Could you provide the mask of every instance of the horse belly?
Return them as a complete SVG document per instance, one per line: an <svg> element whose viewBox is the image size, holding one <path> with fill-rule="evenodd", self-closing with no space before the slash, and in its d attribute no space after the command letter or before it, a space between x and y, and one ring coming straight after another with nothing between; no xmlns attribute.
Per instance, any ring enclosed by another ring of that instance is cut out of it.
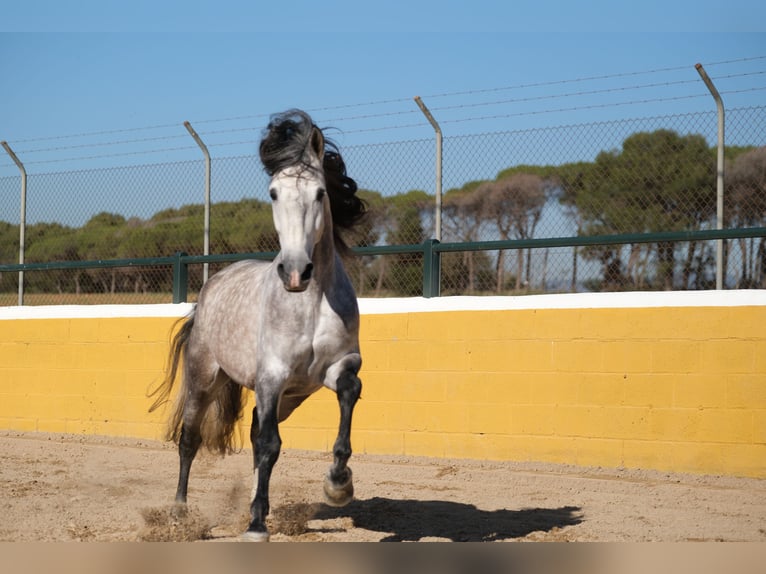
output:
<svg viewBox="0 0 766 574"><path fill-rule="evenodd" d="M289 381L280 398L278 418L280 422L284 420L301 404L311 395L321 388L321 386L313 383L307 379L298 379Z"/></svg>

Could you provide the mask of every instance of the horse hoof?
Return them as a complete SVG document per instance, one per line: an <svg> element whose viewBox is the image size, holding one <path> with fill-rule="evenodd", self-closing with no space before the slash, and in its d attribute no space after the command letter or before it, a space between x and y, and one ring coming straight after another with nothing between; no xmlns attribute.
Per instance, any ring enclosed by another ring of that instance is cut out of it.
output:
<svg viewBox="0 0 766 574"><path fill-rule="evenodd" d="M347 467L348 475L347 480L341 484L337 484L332 481L329 474L325 477L324 486L324 490L325 500L328 505L336 507L341 507L347 505L353 498L354 490L353 486L351 469Z"/></svg>
<svg viewBox="0 0 766 574"><path fill-rule="evenodd" d="M241 535L241 540L249 542L268 542L270 538L270 535L268 531L252 531L248 530Z"/></svg>
<svg viewBox="0 0 766 574"><path fill-rule="evenodd" d="M186 502L176 501L173 505L170 510L171 517L178 520L185 519L188 514L188 508Z"/></svg>

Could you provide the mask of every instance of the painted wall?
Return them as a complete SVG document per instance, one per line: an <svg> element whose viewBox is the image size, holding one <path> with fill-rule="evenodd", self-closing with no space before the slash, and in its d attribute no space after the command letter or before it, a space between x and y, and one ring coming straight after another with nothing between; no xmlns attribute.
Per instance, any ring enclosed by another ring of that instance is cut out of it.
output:
<svg viewBox="0 0 766 574"><path fill-rule="evenodd" d="M624 466L688 472L766 477L766 291L728 291L722 292L553 295L525 297L362 300L363 393L355 414L351 442L356 452L506 460L530 460L612 467ZM162 378L172 325L191 308L186 305L0 308L0 425L2 429L161 438L164 428L163 412L148 413L147 391ZM334 394L323 389L303 405L281 428L285 448L330 451L337 429L338 409ZM247 437L253 401L250 397L242 423L242 438Z"/></svg>

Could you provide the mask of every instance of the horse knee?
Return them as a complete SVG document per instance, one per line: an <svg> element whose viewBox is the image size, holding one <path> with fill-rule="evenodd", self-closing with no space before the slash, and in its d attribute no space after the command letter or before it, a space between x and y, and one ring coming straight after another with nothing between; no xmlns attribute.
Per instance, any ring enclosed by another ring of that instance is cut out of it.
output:
<svg viewBox="0 0 766 574"><path fill-rule="evenodd" d="M337 394L339 401L353 405L361 397L362 383L358 376L354 373L350 371L345 371L339 377L336 384Z"/></svg>

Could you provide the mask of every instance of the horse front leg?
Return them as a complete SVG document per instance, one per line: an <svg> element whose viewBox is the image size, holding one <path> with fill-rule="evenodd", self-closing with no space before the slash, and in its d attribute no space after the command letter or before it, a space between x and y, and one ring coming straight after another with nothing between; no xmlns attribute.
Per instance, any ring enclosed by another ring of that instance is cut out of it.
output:
<svg viewBox="0 0 766 574"><path fill-rule="evenodd" d="M254 456L254 477L255 483L254 494L250 508L250 516L251 520L247 530L243 535L244 539L254 541L269 541L269 534L265 521L270 509L269 504L269 484L273 468L279 456L282 442L278 431L277 408L278 397L271 400L259 398L253 414L254 418L251 430L251 438L253 442Z"/></svg>
<svg viewBox="0 0 766 574"><path fill-rule="evenodd" d="M340 419L338 435L333 448L334 461L324 482L324 491L326 502L332 506L344 506L352 500L354 491L353 486L351 469L346 465L352 453L350 438L353 411L361 393L362 383L354 371L346 370L340 374L336 384L336 391L340 409Z"/></svg>

